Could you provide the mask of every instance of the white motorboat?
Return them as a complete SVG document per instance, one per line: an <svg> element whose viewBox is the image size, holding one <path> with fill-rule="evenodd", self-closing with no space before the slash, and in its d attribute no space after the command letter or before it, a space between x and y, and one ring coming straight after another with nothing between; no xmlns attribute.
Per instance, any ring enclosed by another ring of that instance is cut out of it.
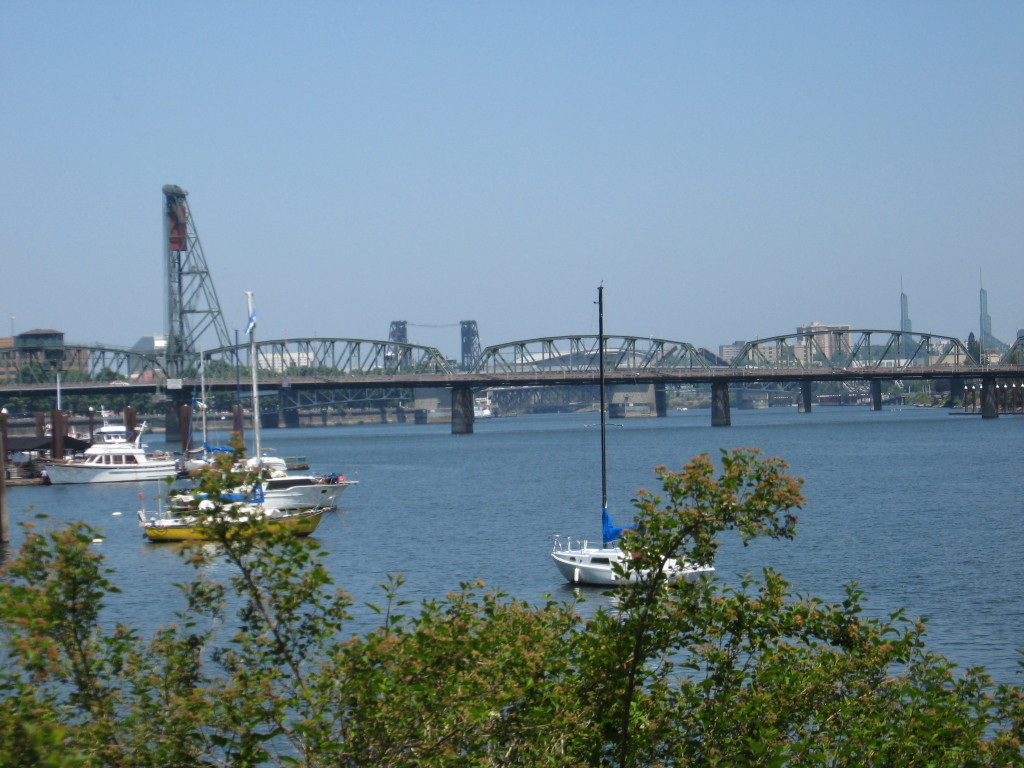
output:
<svg viewBox="0 0 1024 768"><path fill-rule="evenodd" d="M359 483L336 474L322 475L308 474L302 475L276 474L263 481L263 494L267 504L280 509L298 509L314 507L336 508L339 498L346 489Z"/></svg>
<svg viewBox="0 0 1024 768"><path fill-rule="evenodd" d="M141 441L146 425L145 421L133 435L125 425L116 425L109 422L109 412L103 411L104 424L95 432L93 444L86 449L81 457L71 458L62 462L52 462L46 466L45 472L51 484L99 483L160 480L177 475L177 462L174 456L165 452L148 452Z"/></svg>
<svg viewBox="0 0 1024 768"><path fill-rule="evenodd" d="M607 453L606 448L607 414L605 392L605 340L603 322L603 285L598 290L599 322L599 373L602 495L602 546L596 546L585 540L555 537L551 554L560 572L572 584L603 586L614 585L623 581L636 581L643 575L643 571L631 570L626 567L631 556L614 543L628 528L614 526L608 511L607 492ZM713 572L714 568L710 566L699 566L670 559L664 564L663 571L669 581L693 580L703 574ZM616 566L622 571L622 575L618 574Z"/></svg>
<svg viewBox="0 0 1024 768"><path fill-rule="evenodd" d="M276 472L261 481L259 489L254 493L251 487L239 488L225 495L225 501L233 502L258 499L268 507L283 510L295 510L315 508L336 509L339 497L346 489L359 483L336 474L322 475L315 474L293 475ZM204 498L187 490L170 494L168 503L172 509L190 509L203 502Z"/></svg>

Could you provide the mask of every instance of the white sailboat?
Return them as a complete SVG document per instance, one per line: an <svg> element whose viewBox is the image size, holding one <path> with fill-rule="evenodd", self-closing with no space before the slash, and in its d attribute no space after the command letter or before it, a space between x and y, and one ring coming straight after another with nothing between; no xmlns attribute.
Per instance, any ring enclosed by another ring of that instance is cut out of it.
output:
<svg viewBox="0 0 1024 768"><path fill-rule="evenodd" d="M571 584L602 586L615 585L625 579L632 581L637 580L641 574L624 568L625 561L630 557L616 542L626 528L615 527L608 511L607 490L607 453L606 449L607 413L605 398L605 339L603 321L603 286L598 287L599 323L599 374L602 496L602 537L600 547L585 539L563 538L556 535L551 554L559 571ZM671 580L692 580L715 569L710 566L697 566L670 559L664 566L665 575ZM617 572L616 564L623 568L625 576Z"/></svg>

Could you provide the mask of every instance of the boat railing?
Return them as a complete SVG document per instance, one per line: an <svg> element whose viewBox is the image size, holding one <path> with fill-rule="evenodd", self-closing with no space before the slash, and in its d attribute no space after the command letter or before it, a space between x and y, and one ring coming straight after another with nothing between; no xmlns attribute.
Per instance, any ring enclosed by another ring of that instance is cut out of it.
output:
<svg viewBox="0 0 1024 768"><path fill-rule="evenodd" d="M589 546L596 546L590 544L589 540L576 538L568 536L561 536L557 534L553 536L553 542L552 551L557 552L586 549Z"/></svg>

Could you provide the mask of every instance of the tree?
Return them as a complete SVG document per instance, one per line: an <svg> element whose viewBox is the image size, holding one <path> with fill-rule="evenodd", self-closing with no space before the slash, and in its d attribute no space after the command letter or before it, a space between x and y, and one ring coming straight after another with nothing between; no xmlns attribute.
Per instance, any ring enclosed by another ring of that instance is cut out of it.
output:
<svg viewBox="0 0 1024 768"><path fill-rule="evenodd" d="M801 482L787 475L783 462L743 449L721 454L719 471L709 456L698 456L678 472L657 468L661 494L637 492L637 529L623 539L636 580L619 585L615 610L600 610L585 623L570 604L529 605L475 583L412 610L401 598L402 577L388 578L377 630L346 637L352 598L333 585L316 541L272 534L259 524L217 527L218 546L187 551L198 576L182 588L185 606L174 623L147 640L125 625L103 629L103 599L112 589L102 558L87 546L94 533L83 523L51 531L32 529L0 581L0 624L8 662L0 670L0 761L3 765L178 766L212 765L397 766L640 766L1021 765L1024 709L1020 688L994 685L980 669L957 675L953 664L925 648L925 625L896 613L885 620L865 618L856 584L838 605L799 595L771 569L730 588L713 579L668 584L662 566L668 557L713 564L721 535L793 537ZM205 479L210 496L241 481L228 463ZM222 584L201 575L212 561L231 563L232 577Z"/></svg>

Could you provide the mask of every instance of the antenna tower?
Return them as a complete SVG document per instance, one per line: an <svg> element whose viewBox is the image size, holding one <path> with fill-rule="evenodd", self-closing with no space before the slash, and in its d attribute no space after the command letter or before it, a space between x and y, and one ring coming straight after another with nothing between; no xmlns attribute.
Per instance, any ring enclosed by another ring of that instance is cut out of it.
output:
<svg viewBox="0 0 1024 768"><path fill-rule="evenodd" d="M167 336L165 356L166 371L170 377L180 377L197 359L200 338L212 328L216 334L219 346L230 346L231 343L215 289L187 201L187 192L177 185L165 185L163 189L164 203L164 254L166 273L166 322Z"/></svg>

